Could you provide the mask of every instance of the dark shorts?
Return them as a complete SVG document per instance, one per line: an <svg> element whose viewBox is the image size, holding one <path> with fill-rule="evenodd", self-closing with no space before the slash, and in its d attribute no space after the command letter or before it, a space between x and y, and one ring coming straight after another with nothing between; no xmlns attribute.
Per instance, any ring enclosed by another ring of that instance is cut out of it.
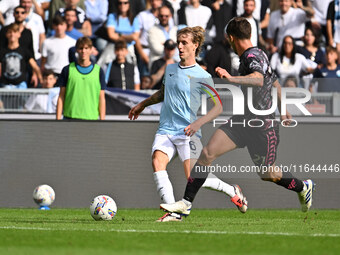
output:
<svg viewBox="0 0 340 255"><path fill-rule="evenodd" d="M242 125L235 125L231 126L229 122L228 124L221 125L219 128L226 133L231 140L236 144L238 148L242 148L247 147L247 148L252 160L256 166L267 166L272 165L275 163L277 155L277 149L279 142L279 127L277 124L272 127L268 128L252 127L245 127Z"/></svg>

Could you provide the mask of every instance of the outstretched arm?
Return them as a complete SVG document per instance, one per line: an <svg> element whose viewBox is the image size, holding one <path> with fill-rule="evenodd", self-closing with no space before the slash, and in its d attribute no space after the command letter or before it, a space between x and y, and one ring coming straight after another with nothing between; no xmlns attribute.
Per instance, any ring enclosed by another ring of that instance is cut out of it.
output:
<svg viewBox="0 0 340 255"><path fill-rule="evenodd" d="M132 108L129 113L128 118L131 120L136 120L139 116L140 114L147 106L159 103L163 101L164 99L164 85L162 85L162 87L158 91L148 98L144 100Z"/></svg>
<svg viewBox="0 0 340 255"><path fill-rule="evenodd" d="M216 74L221 78L224 78L229 82L236 85L247 86L261 87L263 86L264 78L262 74L256 71L248 75L244 76L232 76L224 69L220 67L217 67L215 70Z"/></svg>
<svg viewBox="0 0 340 255"><path fill-rule="evenodd" d="M189 125L184 129L185 135L189 136L193 136L205 123L209 122L214 119L221 114L223 109L220 100L215 100L216 103L215 104L213 108L205 115L199 118L195 121ZM211 103L213 100L214 99L210 99Z"/></svg>

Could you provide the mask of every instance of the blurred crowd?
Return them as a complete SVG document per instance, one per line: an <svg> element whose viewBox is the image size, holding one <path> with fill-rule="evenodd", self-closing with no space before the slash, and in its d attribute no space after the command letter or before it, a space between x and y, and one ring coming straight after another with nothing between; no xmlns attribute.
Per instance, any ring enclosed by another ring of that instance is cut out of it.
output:
<svg viewBox="0 0 340 255"><path fill-rule="evenodd" d="M30 88L53 88L64 66L77 60L75 45L77 39L85 36L91 38L94 46L91 53L91 61L101 66L105 73L106 86L131 90L152 89L160 88L166 65L179 61L176 42L177 31L186 26L202 26L207 33L204 48L197 60L213 77L217 77L214 71L217 66L227 69L233 74L237 74L239 60L224 37L224 29L229 20L236 16L243 16L250 22L252 29L252 43L266 52L270 58L272 68L283 82L282 86L306 88L313 92L340 92L340 84L331 80L340 77L340 0L201 0L36 0L0 0L0 54L1 70L0 87L5 88L21 89ZM320 78L329 78L329 82L320 82Z"/></svg>

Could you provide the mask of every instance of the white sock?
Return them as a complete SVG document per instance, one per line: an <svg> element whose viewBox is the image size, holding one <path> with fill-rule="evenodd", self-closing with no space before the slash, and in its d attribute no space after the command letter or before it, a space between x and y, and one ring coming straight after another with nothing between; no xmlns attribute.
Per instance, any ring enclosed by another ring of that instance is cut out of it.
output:
<svg viewBox="0 0 340 255"><path fill-rule="evenodd" d="M172 185L170 181L166 170L160 170L162 171L155 172L153 173L154 177L154 180L156 184L158 193L160 197L163 202L168 204L176 202L175 201L174 195L173 193L173 189Z"/></svg>
<svg viewBox="0 0 340 255"><path fill-rule="evenodd" d="M189 205L193 204L189 201L183 198L182 200L187 206L191 206Z"/></svg>
<svg viewBox="0 0 340 255"><path fill-rule="evenodd" d="M234 187L224 182L211 173L210 172L206 180L202 186L205 188L217 191L222 192L226 194L231 197L235 196L235 192Z"/></svg>

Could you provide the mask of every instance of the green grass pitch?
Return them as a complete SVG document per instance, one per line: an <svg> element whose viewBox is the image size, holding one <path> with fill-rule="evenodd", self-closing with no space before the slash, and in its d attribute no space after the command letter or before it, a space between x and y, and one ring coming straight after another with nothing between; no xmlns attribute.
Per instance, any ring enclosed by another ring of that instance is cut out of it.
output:
<svg viewBox="0 0 340 255"><path fill-rule="evenodd" d="M340 210L311 210L307 215L297 210L250 210L244 215L235 210L203 210L195 209L183 222L156 223L155 220L162 215L161 211L153 209L118 209L118 213L113 221L97 222L92 219L88 209L53 209L49 211L40 211L36 209L0 209L0 254L71 254L162 254L286 254L340 254Z"/></svg>

